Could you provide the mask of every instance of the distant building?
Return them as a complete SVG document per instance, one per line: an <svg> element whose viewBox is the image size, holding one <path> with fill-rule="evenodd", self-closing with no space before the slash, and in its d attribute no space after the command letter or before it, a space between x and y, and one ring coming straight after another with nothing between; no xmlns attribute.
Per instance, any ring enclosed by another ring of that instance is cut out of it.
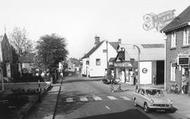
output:
<svg viewBox="0 0 190 119"><path fill-rule="evenodd" d="M34 62L35 54L33 53L29 53L25 55L20 57L19 60L20 63L22 63L22 69L26 70L28 73L31 73L33 68L34 68Z"/></svg>
<svg viewBox="0 0 190 119"><path fill-rule="evenodd" d="M117 53L117 46L118 46L120 42L108 42L104 40L102 41L100 41L100 37L96 36L95 39L95 43L93 48L81 58L82 60L82 69L81 73L83 76L94 77L101 77L105 75L105 72L107 69L108 60L112 57L116 57Z"/></svg>
<svg viewBox="0 0 190 119"><path fill-rule="evenodd" d="M166 42L166 86L167 89L170 90L172 86L177 85L181 90L182 86L182 79L185 78L186 78L186 83L189 82L190 84L190 62L189 64L190 58L190 6L189 6L178 16L171 22L161 30L161 31L165 33L167 37Z"/></svg>

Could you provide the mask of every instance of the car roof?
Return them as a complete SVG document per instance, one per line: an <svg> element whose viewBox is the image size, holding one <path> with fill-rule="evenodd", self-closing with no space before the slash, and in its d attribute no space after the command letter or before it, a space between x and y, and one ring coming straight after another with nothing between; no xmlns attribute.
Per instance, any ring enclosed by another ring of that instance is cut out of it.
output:
<svg viewBox="0 0 190 119"><path fill-rule="evenodd" d="M152 87L142 86L138 88L140 89L149 90L154 90L152 89L159 90L163 90L158 88Z"/></svg>

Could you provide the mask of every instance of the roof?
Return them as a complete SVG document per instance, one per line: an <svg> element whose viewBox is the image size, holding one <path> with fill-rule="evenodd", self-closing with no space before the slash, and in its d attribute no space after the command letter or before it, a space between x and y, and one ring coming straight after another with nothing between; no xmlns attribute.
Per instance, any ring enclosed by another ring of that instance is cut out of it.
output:
<svg viewBox="0 0 190 119"><path fill-rule="evenodd" d="M165 59L165 45L163 44L140 44L133 46L135 45L125 44L124 46L124 44L121 46L125 47L126 52L125 55L125 59L130 61L131 58L134 58L137 62L138 60L138 53L137 46L140 50L140 60L143 61L148 61L163 60Z"/></svg>
<svg viewBox="0 0 190 119"><path fill-rule="evenodd" d="M95 53L93 52L97 50L95 49L98 49L104 41L102 41L99 43L91 49L88 53L84 55L81 59L87 58L93 53Z"/></svg>
<svg viewBox="0 0 190 119"><path fill-rule="evenodd" d="M173 20L160 31L162 32L166 32L164 33L168 32L178 29L185 26L190 25L188 24L190 21L190 6L188 6L184 11Z"/></svg>
<svg viewBox="0 0 190 119"><path fill-rule="evenodd" d="M101 41L101 42L92 48L89 52L84 55L81 59L87 58L97 50L101 45L104 41ZM109 42L110 45L116 50L117 50L118 46L120 43L118 42Z"/></svg>
<svg viewBox="0 0 190 119"><path fill-rule="evenodd" d="M141 44L143 48L164 48L164 44Z"/></svg>
<svg viewBox="0 0 190 119"><path fill-rule="evenodd" d="M34 61L35 54L34 53L30 53L26 55L21 57L20 57L19 61L20 59L20 62L25 63L33 63Z"/></svg>
<svg viewBox="0 0 190 119"><path fill-rule="evenodd" d="M117 50L118 46L120 43L121 42L109 42L112 47L116 50Z"/></svg>

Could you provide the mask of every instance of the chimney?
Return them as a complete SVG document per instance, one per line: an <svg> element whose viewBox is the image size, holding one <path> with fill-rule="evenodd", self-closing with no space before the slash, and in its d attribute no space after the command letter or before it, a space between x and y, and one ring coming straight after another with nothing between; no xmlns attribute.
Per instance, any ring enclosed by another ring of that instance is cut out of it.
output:
<svg viewBox="0 0 190 119"><path fill-rule="evenodd" d="M100 37L99 36L95 36L95 43L94 44L96 45L100 43Z"/></svg>
<svg viewBox="0 0 190 119"><path fill-rule="evenodd" d="M121 45L122 39L119 38L118 40L118 44L119 42Z"/></svg>

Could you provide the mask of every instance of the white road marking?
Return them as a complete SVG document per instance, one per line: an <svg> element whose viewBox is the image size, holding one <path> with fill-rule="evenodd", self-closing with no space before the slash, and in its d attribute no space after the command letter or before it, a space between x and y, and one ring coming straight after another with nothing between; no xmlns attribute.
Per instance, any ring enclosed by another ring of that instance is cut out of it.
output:
<svg viewBox="0 0 190 119"><path fill-rule="evenodd" d="M106 96L111 100L117 100L117 98L113 96Z"/></svg>
<svg viewBox="0 0 190 119"><path fill-rule="evenodd" d="M87 97L81 96L80 99L80 101L88 101Z"/></svg>
<svg viewBox="0 0 190 119"><path fill-rule="evenodd" d="M66 102L73 102L74 101L73 98L68 98L67 97Z"/></svg>
<svg viewBox="0 0 190 119"><path fill-rule="evenodd" d="M98 96L93 96L93 99L97 101L100 100L102 100L102 98Z"/></svg>
<svg viewBox="0 0 190 119"><path fill-rule="evenodd" d="M125 96L121 96L121 98L125 100L129 100L130 102L131 99Z"/></svg>
<svg viewBox="0 0 190 119"><path fill-rule="evenodd" d="M109 110L111 110L109 106L105 105L105 107Z"/></svg>

